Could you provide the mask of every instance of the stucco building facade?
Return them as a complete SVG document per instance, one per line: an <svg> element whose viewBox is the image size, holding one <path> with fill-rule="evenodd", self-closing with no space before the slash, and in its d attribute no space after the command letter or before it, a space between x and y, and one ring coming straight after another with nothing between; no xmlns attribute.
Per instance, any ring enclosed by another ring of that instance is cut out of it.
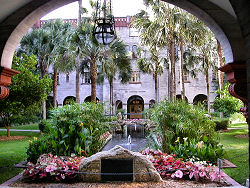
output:
<svg viewBox="0 0 250 188"><path fill-rule="evenodd" d="M113 92L114 96L113 107L115 109L122 109L127 113L141 113L145 108L149 108L151 104L155 104L156 100L153 77L152 74L143 74L137 67L137 57L136 51L140 44L138 32L130 26L131 17L115 17L115 25L117 36L123 40L126 45L127 51L130 57L131 57L132 75L131 81L123 85L118 79L114 80L114 88ZM186 99L190 104L197 103L197 101L202 101L207 99L207 93L205 77L202 73L199 73L196 78L193 78L187 74L185 76L185 93ZM64 105L67 99L76 99L75 71L70 73L59 73L58 80L57 102L59 107L60 106ZM170 94L169 87L169 71L165 69L158 79L158 99L161 100L168 99ZM80 102L89 101L91 93L91 88L89 71L87 70L81 75L80 96ZM110 90L108 81L104 79L104 82L97 85L97 97L99 101L104 102L108 107L110 104ZM178 99L181 95L181 88L179 79L180 71L180 62L176 61L176 93ZM210 71L210 100L212 103L216 95L214 92L217 89L212 71ZM75 25L76 20L64 20ZM161 53L161 56L167 56L166 51ZM42 24L47 21L40 21L40 24ZM52 68L49 72L53 73Z"/></svg>

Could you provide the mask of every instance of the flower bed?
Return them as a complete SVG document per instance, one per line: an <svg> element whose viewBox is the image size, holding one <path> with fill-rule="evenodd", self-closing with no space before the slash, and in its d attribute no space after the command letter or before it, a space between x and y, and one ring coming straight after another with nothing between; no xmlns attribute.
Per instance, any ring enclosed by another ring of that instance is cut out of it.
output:
<svg viewBox="0 0 250 188"><path fill-rule="evenodd" d="M186 162L182 159L177 159L176 160L175 155L169 155L160 151L154 151L149 149L145 149L142 153L144 155L152 162L156 169L160 174L163 178L184 179L195 179L196 181L207 180L215 181L219 180L222 176L222 174L216 170L216 168L207 164L205 163L207 162L195 162L191 160Z"/></svg>
<svg viewBox="0 0 250 188"><path fill-rule="evenodd" d="M79 170L79 165L81 161L84 157L75 157L77 156L67 157L54 156L51 154L45 154L40 156L36 164L34 164L29 162L27 168L24 173L24 178L27 179L39 181L43 180L50 181L56 181L58 182L71 180L77 177L77 173L74 173Z"/></svg>
<svg viewBox="0 0 250 188"><path fill-rule="evenodd" d="M217 181L222 177L221 173L217 171L215 167L209 165L204 162L195 162L192 160L186 162L182 159L176 159L174 155L169 155L160 151L155 151L148 149L141 152L152 162L156 169L160 174L162 178L167 179L194 179L198 181L206 180ZM36 164L28 163L28 167L24 173L24 178L32 180L38 180L55 181L59 182L71 180L77 178L77 173L79 169L79 165L81 161L84 157L75 157L77 156L67 157L54 156L51 154L45 154L40 156Z"/></svg>

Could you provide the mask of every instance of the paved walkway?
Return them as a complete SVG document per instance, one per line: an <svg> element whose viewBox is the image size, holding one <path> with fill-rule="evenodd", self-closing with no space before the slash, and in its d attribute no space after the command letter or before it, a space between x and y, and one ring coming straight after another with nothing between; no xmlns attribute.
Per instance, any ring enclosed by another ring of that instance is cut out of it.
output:
<svg viewBox="0 0 250 188"><path fill-rule="evenodd" d="M23 132L40 132L40 130L28 130L14 129L10 129L10 131ZM0 131L6 131L6 129L0 129Z"/></svg>
<svg viewBox="0 0 250 188"><path fill-rule="evenodd" d="M228 130L241 129L248 129L248 127L231 127L226 129L228 129Z"/></svg>

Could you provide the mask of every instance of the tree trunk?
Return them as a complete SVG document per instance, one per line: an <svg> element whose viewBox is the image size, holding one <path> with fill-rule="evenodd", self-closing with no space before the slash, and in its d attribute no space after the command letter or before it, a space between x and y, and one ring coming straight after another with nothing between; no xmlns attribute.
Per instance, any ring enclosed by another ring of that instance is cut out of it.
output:
<svg viewBox="0 0 250 188"><path fill-rule="evenodd" d="M90 64L91 80L91 100L92 102L96 102L96 94L97 78L97 70L96 59L94 59L96 58L92 59Z"/></svg>
<svg viewBox="0 0 250 188"><path fill-rule="evenodd" d="M53 78L54 76L53 81L53 107L56 108L57 106L57 99L56 101L57 95L57 90L58 80L57 79L58 73L56 68L54 68L54 73Z"/></svg>
<svg viewBox="0 0 250 188"><path fill-rule="evenodd" d="M80 103L80 70L79 72L80 66L80 61L79 54L76 60L77 61L76 64L76 103ZM82 0L78 0L78 4L79 8L78 11L78 15L77 24L78 26L81 25L81 18L82 4Z"/></svg>
<svg viewBox="0 0 250 188"><path fill-rule="evenodd" d="M222 67L224 63L223 62L223 57L222 48L220 43L217 39L217 47L218 59L219 59L218 63L218 67ZM224 85L223 80L223 76L224 78L223 73L222 71L218 71L219 87L220 90L224 89L223 88L223 83ZM221 93L220 96L221 98Z"/></svg>
<svg viewBox="0 0 250 188"><path fill-rule="evenodd" d="M183 55L183 51L184 43L182 38L179 40L181 40L180 43L180 57L181 55L180 60L181 60L180 63L180 77L181 93L181 97L184 102L185 100L185 92L184 77L184 68L183 66L184 62Z"/></svg>
<svg viewBox="0 0 250 188"><path fill-rule="evenodd" d="M170 93L171 91L171 101L175 101L176 95L176 90L175 75L175 50L174 46L175 42L174 43L174 39L172 36L170 43L170 60L171 66L170 70L171 82Z"/></svg>
<svg viewBox="0 0 250 188"><path fill-rule="evenodd" d="M42 114L43 120L46 120L46 100L45 98L42 102ZM47 69L48 68L45 68L43 69L41 75L42 73L41 77L42 75L42 78L46 75Z"/></svg>
<svg viewBox="0 0 250 188"><path fill-rule="evenodd" d="M79 10L78 15L77 25L79 26L81 24L81 20L82 6L82 0L78 0L78 5L79 7L78 12Z"/></svg>
<svg viewBox="0 0 250 188"><path fill-rule="evenodd" d="M9 125L6 127L7 131L7 137L10 137L10 127L12 126Z"/></svg>
<svg viewBox="0 0 250 188"><path fill-rule="evenodd" d="M210 89L209 74L209 70L207 67L206 72L206 78L207 92L207 103L208 113L210 113Z"/></svg>
<svg viewBox="0 0 250 188"><path fill-rule="evenodd" d="M157 100L159 100L158 97L158 79L157 68L154 72L154 76L155 86L155 99L156 103L160 102Z"/></svg>
<svg viewBox="0 0 250 188"><path fill-rule="evenodd" d="M76 71L76 103L80 104L80 75L79 66L77 66ZM79 61L79 58L77 58L77 61Z"/></svg>
<svg viewBox="0 0 250 188"><path fill-rule="evenodd" d="M113 79L111 79L110 81L109 79L110 91L110 114L113 114L113 104L114 106L113 101Z"/></svg>

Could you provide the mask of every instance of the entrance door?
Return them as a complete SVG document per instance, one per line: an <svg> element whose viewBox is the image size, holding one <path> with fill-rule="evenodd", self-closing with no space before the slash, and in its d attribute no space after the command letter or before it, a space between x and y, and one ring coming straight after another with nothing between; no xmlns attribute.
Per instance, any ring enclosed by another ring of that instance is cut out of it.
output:
<svg viewBox="0 0 250 188"><path fill-rule="evenodd" d="M128 114L129 112L128 117L130 119L138 119L142 118L142 114L141 113L143 112L144 108L144 102L142 98L142 97L135 95L133 96L132 96L128 99L127 106L128 104L127 109ZM136 114L139 113L141 114Z"/></svg>
<svg viewBox="0 0 250 188"><path fill-rule="evenodd" d="M140 104L136 104L134 105L130 105L129 107L130 109L129 110L131 114L130 117L132 119L137 119L142 118L142 114L133 114L136 113L142 113L142 105Z"/></svg>

